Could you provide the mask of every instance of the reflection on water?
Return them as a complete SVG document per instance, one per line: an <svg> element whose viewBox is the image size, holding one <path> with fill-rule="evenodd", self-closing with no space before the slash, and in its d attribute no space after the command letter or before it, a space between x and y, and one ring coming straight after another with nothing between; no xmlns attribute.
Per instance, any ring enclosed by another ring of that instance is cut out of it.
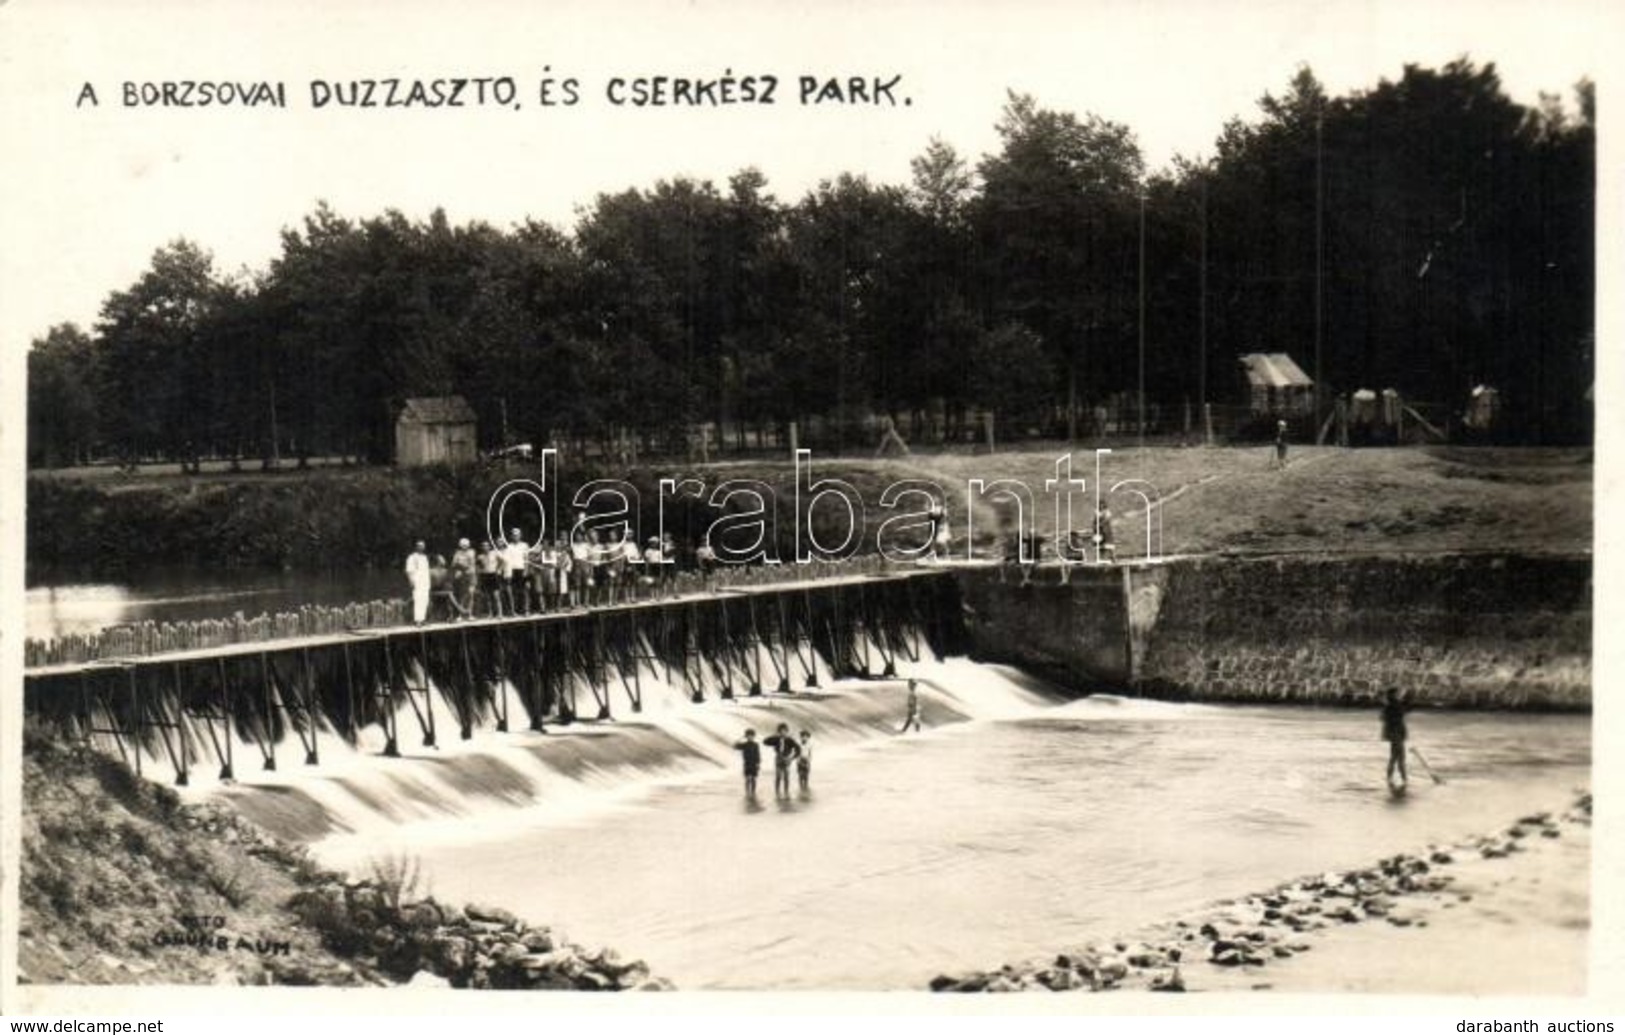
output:
<svg viewBox="0 0 1625 1035"><path fill-rule="evenodd" d="M506 831L470 839L455 829L368 835L367 851L415 853L442 899L492 901L561 928L582 943L613 945L685 987L919 988L936 973L999 964L1126 932L1212 900L1271 887L1280 881L1496 828L1528 810L1561 806L1589 777L1589 720L1580 716L1415 714L1412 732L1446 782L1436 786L1415 772L1409 796L1393 800L1382 783L1386 751L1372 713L1289 708L1226 708L1096 699L1049 708L1032 717L969 722L908 737L882 736L818 755L811 795L776 800L766 771L756 801L745 800L736 771L703 779L656 783L614 809L543 827L517 820Z"/></svg>
<svg viewBox="0 0 1625 1035"><path fill-rule="evenodd" d="M85 583L30 587L25 596L25 636L37 639L94 632L114 625L145 620L166 621L229 617L238 612L250 617L269 612L293 610L304 604L332 605L404 596L404 578L391 571L357 571L331 574L291 573L164 573L143 578L138 585Z"/></svg>

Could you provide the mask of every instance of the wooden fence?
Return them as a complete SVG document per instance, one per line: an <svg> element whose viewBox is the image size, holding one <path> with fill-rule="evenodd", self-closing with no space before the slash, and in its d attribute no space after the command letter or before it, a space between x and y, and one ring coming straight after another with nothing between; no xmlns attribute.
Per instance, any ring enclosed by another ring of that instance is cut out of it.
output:
<svg viewBox="0 0 1625 1035"><path fill-rule="evenodd" d="M407 601L396 599L335 606L305 605L296 611L247 617L241 614L226 618L168 622L147 621L118 625L88 634L71 634L46 640L27 639L24 646L24 663L27 668L220 647L235 644L261 642L404 624L411 619Z"/></svg>

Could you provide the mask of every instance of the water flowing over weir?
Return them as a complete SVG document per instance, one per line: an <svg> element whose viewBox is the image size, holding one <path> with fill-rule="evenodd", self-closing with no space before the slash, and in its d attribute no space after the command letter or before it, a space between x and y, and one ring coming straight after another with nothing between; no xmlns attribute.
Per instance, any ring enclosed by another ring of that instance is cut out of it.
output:
<svg viewBox="0 0 1625 1035"><path fill-rule="evenodd" d="M962 654L966 648L957 584L948 573L920 571L873 578L828 579L586 611L304 638L98 663L35 668L25 673L25 715L46 734L92 739L116 749L139 772L148 767L170 771L180 785L189 785L194 767L216 762L223 781L240 775L239 748L254 751L264 772L287 760L277 750L293 740L305 764L320 765L334 742L398 757L404 738L420 734L423 747L436 748L451 736L468 741L479 730L545 729L586 719L612 719L644 712L648 689L696 703L820 685L819 678L885 677L896 672L899 661Z"/></svg>

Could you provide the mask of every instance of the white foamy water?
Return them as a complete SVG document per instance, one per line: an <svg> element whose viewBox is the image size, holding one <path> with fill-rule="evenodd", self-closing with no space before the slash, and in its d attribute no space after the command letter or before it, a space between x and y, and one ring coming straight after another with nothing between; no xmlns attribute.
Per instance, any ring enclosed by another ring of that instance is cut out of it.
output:
<svg viewBox="0 0 1625 1035"><path fill-rule="evenodd" d="M442 751L417 747L410 712L402 714L400 760L323 743L323 765L308 770L288 745L279 774L254 773L252 752L239 753L240 784L191 791L223 794L270 827L312 839L323 860L364 874L375 858L415 855L437 898L500 904L588 944L611 945L685 987L871 989L920 987L936 973L988 966L1113 936L1223 897L1264 889L1287 879L1496 828L1525 811L1561 806L1590 776L1588 717L1416 713L1412 736L1446 783L1414 771L1410 797L1391 800L1382 781L1386 753L1373 712L1190 705L1101 696L1065 703L1019 673L957 660L903 667L921 681L926 732L899 736L905 690L902 681L829 683L819 693L694 704L674 689L645 682L645 713L634 718L617 698L617 722L453 740L456 726L441 714ZM768 760L757 800L744 798L733 742L748 725L765 734L780 722L813 730L817 748L811 793L774 799Z"/></svg>
<svg viewBox="0 0 1625 1035"><path fill-rule="evenodd" d="M449 709L435 697L428 706L434 711L437 746L424 747L422 726L406 704L397 713L399 758L383 759L384 733L380 727L367 728L353 747L326 730L317 734L320 765L303 765L303 750L293 733L276 750L277 770L265 771L256 745L235 741L235 783L221 784L213 757L195 759L186 795L194 800L221 796L280 837L318 843L324 857L353 865L374 855L382 838L451 838L463 842L505 835L517 824L540 825L574 822L647 795L663 784L711 777L740 768L733 745L748 727L765 737L780 723L816 732L820 757L893 733L901 722L907 676L919 679L924 717L932 725L1016 717L1054 706L1055 690L1017 672L953 659L945 662L901 663L902 676L894 679L836 682L819 663L819 689L724 700L713 680L706 683L707 701L695 704L684 691L644 673L639 714L617 679L610 676L613 721L550 725L545 733L528 731L516 695L510 694L510 733L481 729L464 742ZM174 773L166 758L146 755L146 775L164 781ZM581 712L595 711L588 690L577 687ZM207 748L209 736L194 725L194 740Z"/></svg>

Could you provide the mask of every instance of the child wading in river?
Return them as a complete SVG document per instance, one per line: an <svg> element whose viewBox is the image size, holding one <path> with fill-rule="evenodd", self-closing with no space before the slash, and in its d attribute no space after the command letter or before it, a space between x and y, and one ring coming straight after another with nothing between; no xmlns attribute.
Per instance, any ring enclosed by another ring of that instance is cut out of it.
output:
<svg viewBox="0 0 1625 1035"><path fill-rule="evenodd" d="M800 790L804 792L809 791L812 754L811 733L807 729L800 732L799 748L800 752L796 763Z"/></svg>
<svg viewBox="0 0 1625 1035"><path fill-rule="evenodd" d="M755 797L761 759L761 748L756 739L755 729L747 729L743 740L737 742L732 746L742 754L745 789L747 796Z"/></svg>
<svg viewBox="0 0 1625 1035"><path fill-rule="evenodd" d="M791 764L800 758L801 752L800 746L790 732L788 725L781 723L777 728L775 735L764 739L763 743L775 750L775 796L788 796L790 789L790 776Z"/></svg>
<svg viewBox="0 0 1625 1035"><path fill-rule="evenodd" d="M905 720L899 734L907 732L911 725L916 732L921 731L920 708L916 679L908 679L908 694Z"/></svg>

